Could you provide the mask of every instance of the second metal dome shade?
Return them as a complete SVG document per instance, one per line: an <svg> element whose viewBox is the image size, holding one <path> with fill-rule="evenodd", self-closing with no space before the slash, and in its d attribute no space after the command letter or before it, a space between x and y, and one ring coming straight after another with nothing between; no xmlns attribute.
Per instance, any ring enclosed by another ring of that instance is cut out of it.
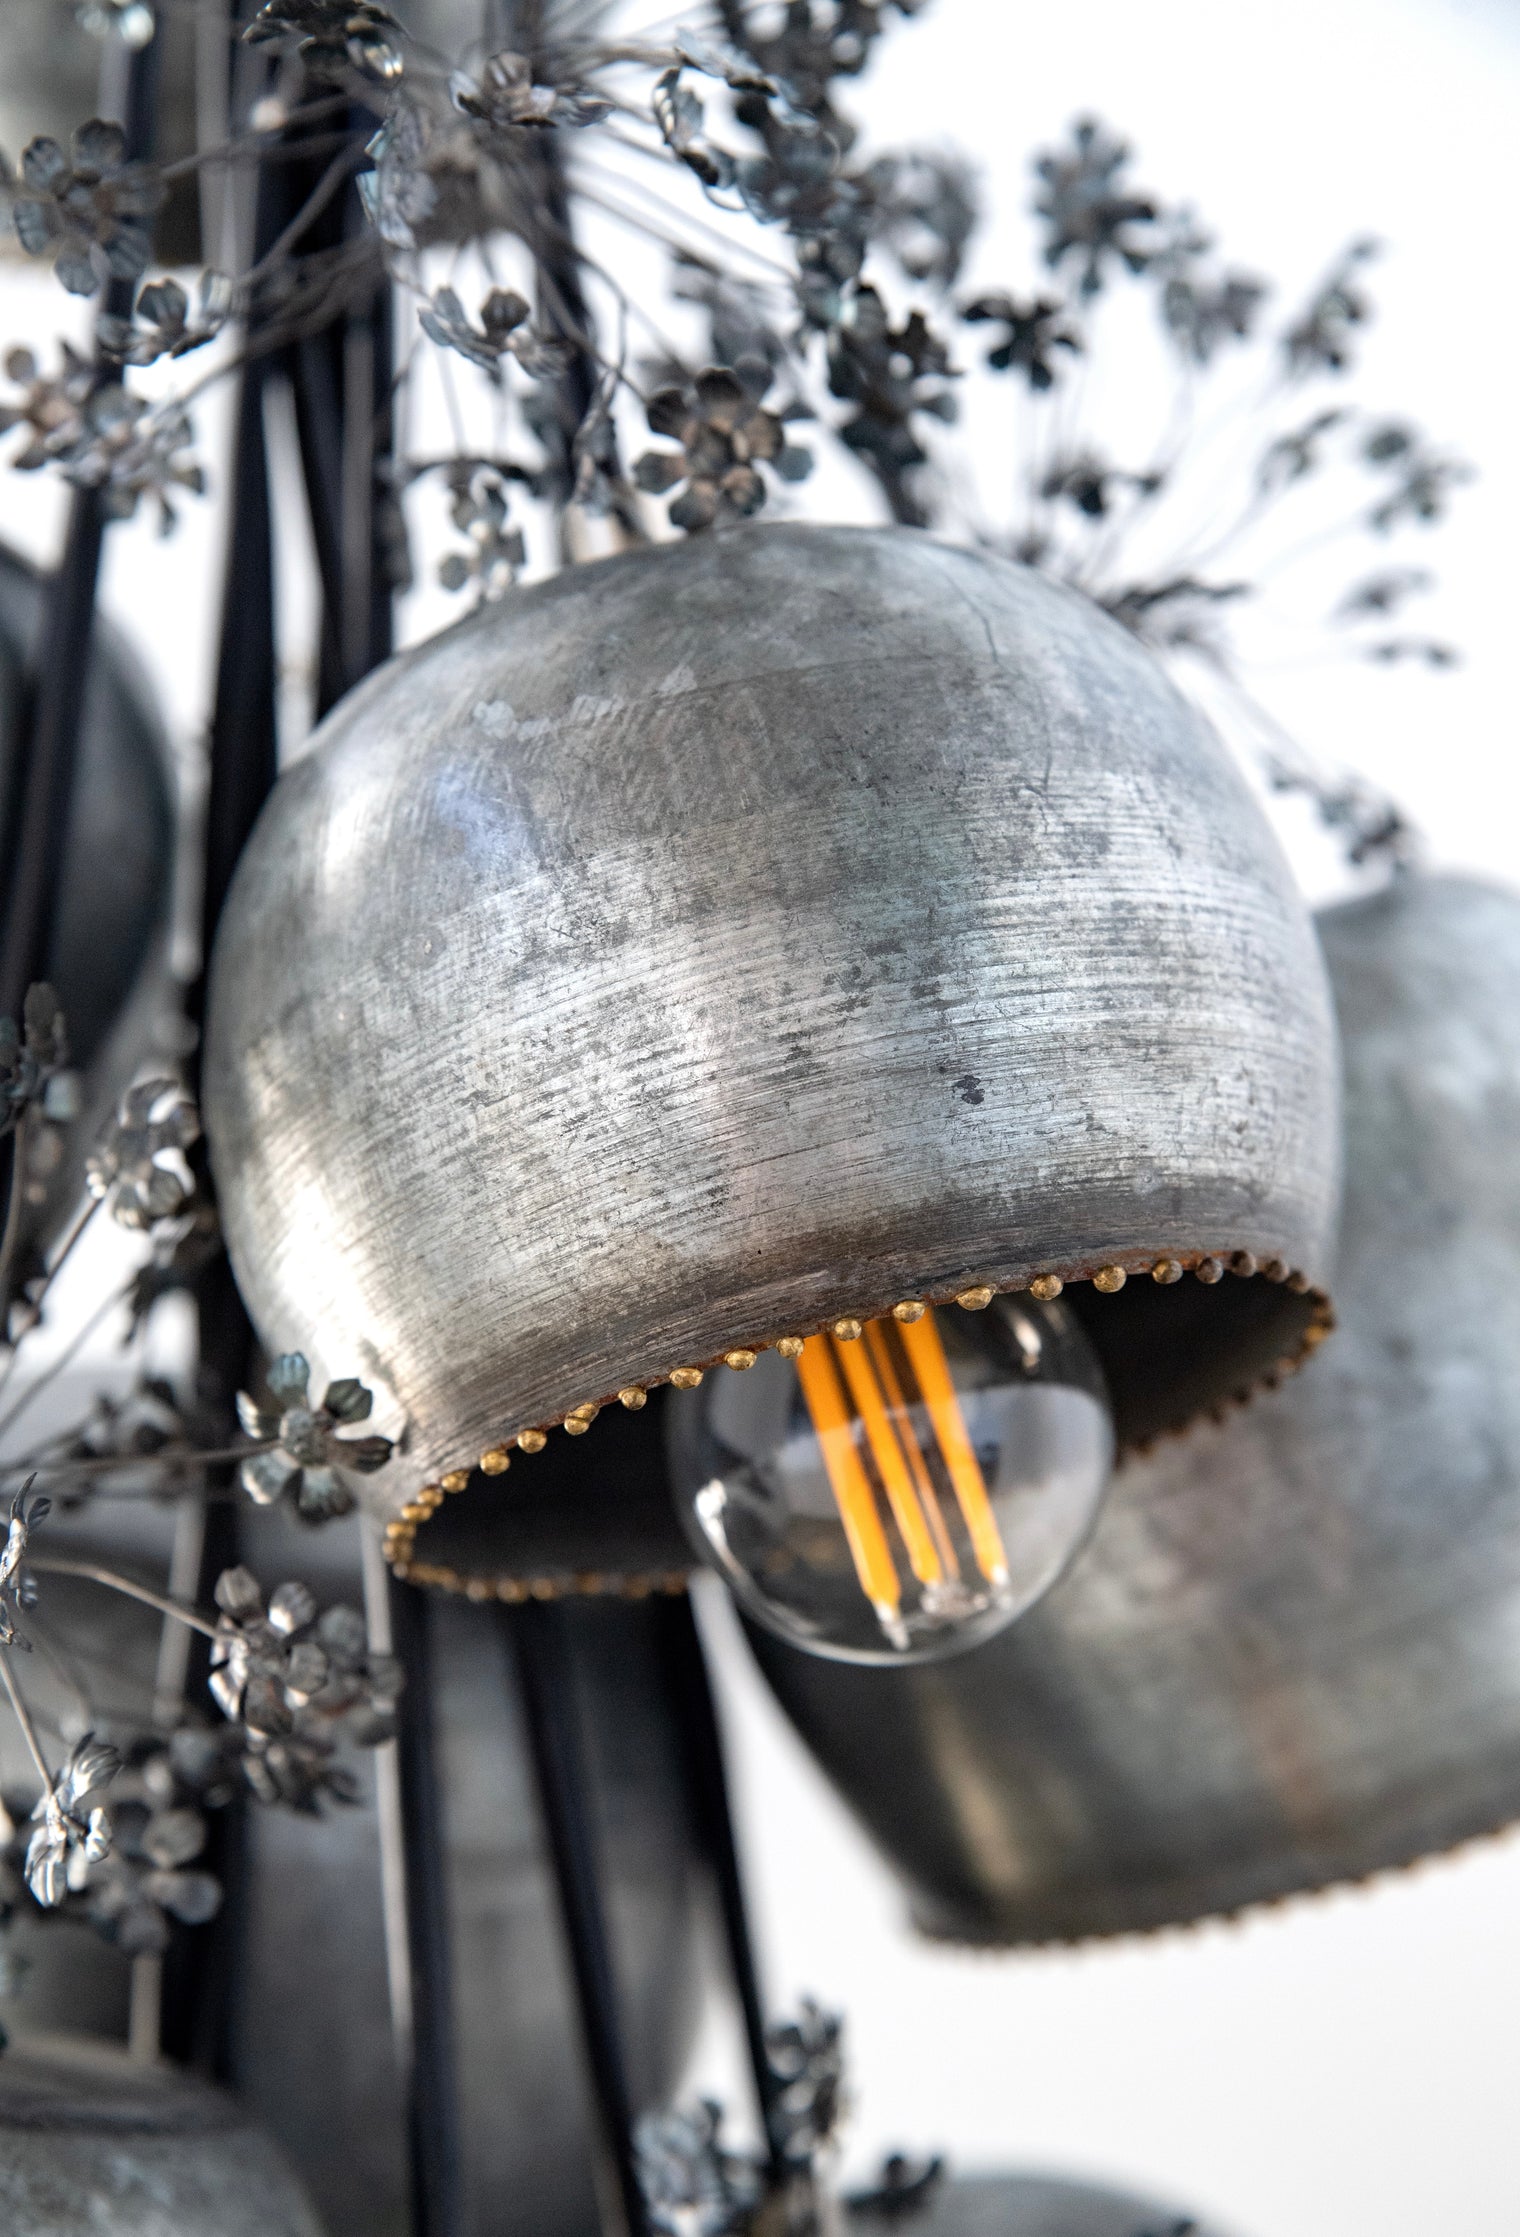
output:
<svg viewBox="0 0 1520 2237"><path fill-rule="evenodd" d="M1321 919L1346 1055L1347 1198L1336 1267L1342 1329L1305 1376L1240 1418L1126 1468L1088 1547L1043 1604L989 1645L930 1669L862 1673L799 1653L756 1631L751 1642L795 1723L907 1884L917 1922L931 1933L991 1947L1147 1930L1362 1876L1450 1848L1520 1817L1520 1120L1520 899L1463 878L1410 877Z"/></svg>
<svg viewBox="0 0 1520 2237"><path fill-rule="evenodd" d="M488 1472L562 1423L583 1429L599 1404L896 1304L1066 1283L1105 1362L1122 1444L1142 1444L1273 1379L1325 1331L1324 1248L1336 1198L1338 1122L1329 1000L1309 922L1265 820L1219 743L1144 652L1085 600L1018 566L900 532L757 525L568 572L488 608L383 668L334 712L312 752L281 780L239 869L215 955L206 1077L207 1126L234 1265L265 1342L377 1384L405 1451L367 1490L391 1523L391 1558L434 1581L511 1580L479 1499L469 1544L430 1564L420 1527L484 1454Z"/></svg>

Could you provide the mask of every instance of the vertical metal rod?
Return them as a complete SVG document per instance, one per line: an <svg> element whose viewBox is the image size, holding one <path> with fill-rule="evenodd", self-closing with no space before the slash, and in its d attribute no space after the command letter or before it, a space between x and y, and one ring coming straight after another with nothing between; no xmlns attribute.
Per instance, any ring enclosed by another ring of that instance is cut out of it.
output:
<svg viewBox="0 0 1520 2237"><path fill-rule="evenodd" d="M514 1648L540 1803L565 1925L598 2128L612 2174L625 2237L650 2237L650 2226L633 2143L633 2109L624 2056L615 1973L604 1908L564 1612L552 1602L528 1601L501 1612Z"/></svg>
<svg viewBox="0 0 1520 2237"><path fill-rule="evenodd" d="M435 1768L430 1646L425 1594L394 1581L390 1585L390 1620L395 1652L404 1664L407 1682L398 1705L398 1750L412 2024L408 2099L411 2136L413 2237L461 2237L464 2221L450 1970L450 1941L440 1804Z"/></svg>
<svg viewBox="0 0 1520 2237"><path fill-rule="evenodd" d="M747 2051L772 2171L784 2163L784 2131L780 2117L780 2085L766 2049L766 2023L733 1823L722 1738L706 1660L689 1593L662 1602L661 1649L669 1696L679 1733L694 1816L717 1888L729 1963L740 2005Z"/></svg>
<svg viewBox="0 0 1520 2237"><path fill-rule="evenodd" d="M86 694L105 518L99 492L81 489L73 493L61 564L45 587L40 635L32 665L29 715L24 727L8 862L4 866L4 923L0 938L0 1014L19 1017L27 986L47 973ZM152 154L161 41L157 36L135 51L111 41L102 62L101 109L122 123L128 161L140 161ZM130 312L134 289L131 282L111 281L105 292L105 309L118 316Z"/></svg>

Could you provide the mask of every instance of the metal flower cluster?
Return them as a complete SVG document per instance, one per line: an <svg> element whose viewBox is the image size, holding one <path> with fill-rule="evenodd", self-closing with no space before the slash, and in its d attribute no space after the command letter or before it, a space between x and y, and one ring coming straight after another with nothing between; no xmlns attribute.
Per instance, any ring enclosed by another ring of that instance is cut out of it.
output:
<svg viewBox="0 0 1520 2237"><path fill-rule="evenodd" d="M301 1519L315 1524L351 1511L354 1499L338 1471L375 1472L390 1460L393 1442L383 1436L339 1437L338 1430L367 1420L373 1411L373 1393L354 1377L330 1383L319 1407L310 1402L310 1365L301 1353L277 1357L267 1372L268 1403L240 1391L236 1400L239 1420L246 1433L266 1448L241 1460L239 1474L244 1490L261 1506L287 1499Z"/></svg>
<svg viewBox="0 0 1520 2237"><path fill-rule="evenodd" d="M21 246L32 257L52 257L54 273L69 292L89 298L108 280L135 281L147 267L152 251L152 218L163 199L163 184L151 167L126 162L124 133L119 125L95 118L79 127L68 154L50 137L37 137L24 149L18 173L0 172L0 181Z"/></svg>
<svg viewBox="0 0 1520 2237"><path fill-rule="evenodd" d="M253 1574L241 1567L223 1571L214 1590L219 1614L212 1650L211 1690L219 1708L240 1734L242 1775L260 1800L311 1812L325 1799L346 1803L357 1799L357 1783L339 1753L344 1744L370 1748L395 1736L394 1707L404 1679L395 1659L370 1653L363 1617L341 1604L319 1614L315 1595L296 1581L278 1586L266 1602Z"/></svg>
<svg viewBox="0 0 1520 2237"><path fill-rule="evenodd" d="M843 2108L842 2021L806 1998L796 2018L767 2031L766 2046L777 2089L769 2120L773 2141L779 2145L778 2164L731 2148L723 2137L724 2111L713 2099L641 2120L635 2137L639 2169L651 2227L659 2237L772 2237L812 2237L822 2226L822 2181Z"/></svg>

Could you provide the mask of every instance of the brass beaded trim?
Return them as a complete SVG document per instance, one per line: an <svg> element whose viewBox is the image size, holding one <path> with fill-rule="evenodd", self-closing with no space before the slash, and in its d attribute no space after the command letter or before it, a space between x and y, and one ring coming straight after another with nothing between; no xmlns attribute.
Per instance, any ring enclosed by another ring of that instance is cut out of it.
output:
<svg viewBox="0 0 1520 2237"><path fill-rule="evenodd" d="M1053 1302L1070 1282L1088 1279L1101 1294L1116 1294L1130 1278L1149 1277L1160 1286L1172 1286L1188 1271L1207 1286L1218 1283L1227 1272L1241 1278L1260 1277L1313 1300L1314 1315L1291 1352L1206 1414L1216 1424L1250 1401L1258 1390L1273 1390L1298 1369L1335 1327L1330 1296L1280 1257L1260 1261L1248 1251L1202 1252L1135 1259L1064 1274L1046 1273L1016 1284L978 1283L947 1293L900 1301L889 1308L894 1318L911 1324L933 1305L957 1304L967 1311L984 1310L996 1295L1027 1292L1041 1302ZM627 1577L594 1573L536 1578L468 1578L453 1569L412 1560L417 1532L449 1495L464 1490L473 1470L461 1466L424 1485L384 1528L384 1556L398 1578L483 1601L607 1594L633 1598L685 1590L685 1572ZM728 1349L701 1364L678 1367L644 1385L624 1385L608 1399L585 1401L551 1423L521 1429L510 1442L524 1455L542 1451L554 1426L573 1436L585 1434L604 1405L616 1402L632 1412L646 1405L649 1390L666 1382L680 1390L698 1388L710 1366L747 1370L765 1349L792 1360L802 1352L804 1334L789 1334ZM806 1333L831 1332L839 1341L854 1341L877 1311L837 1317ZM480 1454L477 1464L488 1476L505 1473L513 1457L505 1438ZM1139 1457L1153 1449L1157 1440L1145 1440L1130 1448Z"/></svg>

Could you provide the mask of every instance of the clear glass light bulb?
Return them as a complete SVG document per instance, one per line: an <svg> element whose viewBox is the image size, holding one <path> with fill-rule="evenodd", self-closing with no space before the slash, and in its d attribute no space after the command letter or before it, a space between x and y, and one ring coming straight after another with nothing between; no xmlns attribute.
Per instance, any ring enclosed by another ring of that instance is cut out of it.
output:
<svg viewBox="0 0 1520 2237"><path fill-rule="evenodd" d="M810 1337L795 1362L765 1351L748 1370L717 1368L700 1389L674 1397L667 1413L679 1512L693 1543L751 1616L794 1644L836 1659L880 1664L928 1660L969 1647L1007 1625L1049 1590L1091 1530L1111 1472L1115 1442L1103 1376L1095 1353L1068 1309L1017 1295L976 1313L951 1307L903 1323L892 1317L864 1324L856 1338Z"/></svg>

